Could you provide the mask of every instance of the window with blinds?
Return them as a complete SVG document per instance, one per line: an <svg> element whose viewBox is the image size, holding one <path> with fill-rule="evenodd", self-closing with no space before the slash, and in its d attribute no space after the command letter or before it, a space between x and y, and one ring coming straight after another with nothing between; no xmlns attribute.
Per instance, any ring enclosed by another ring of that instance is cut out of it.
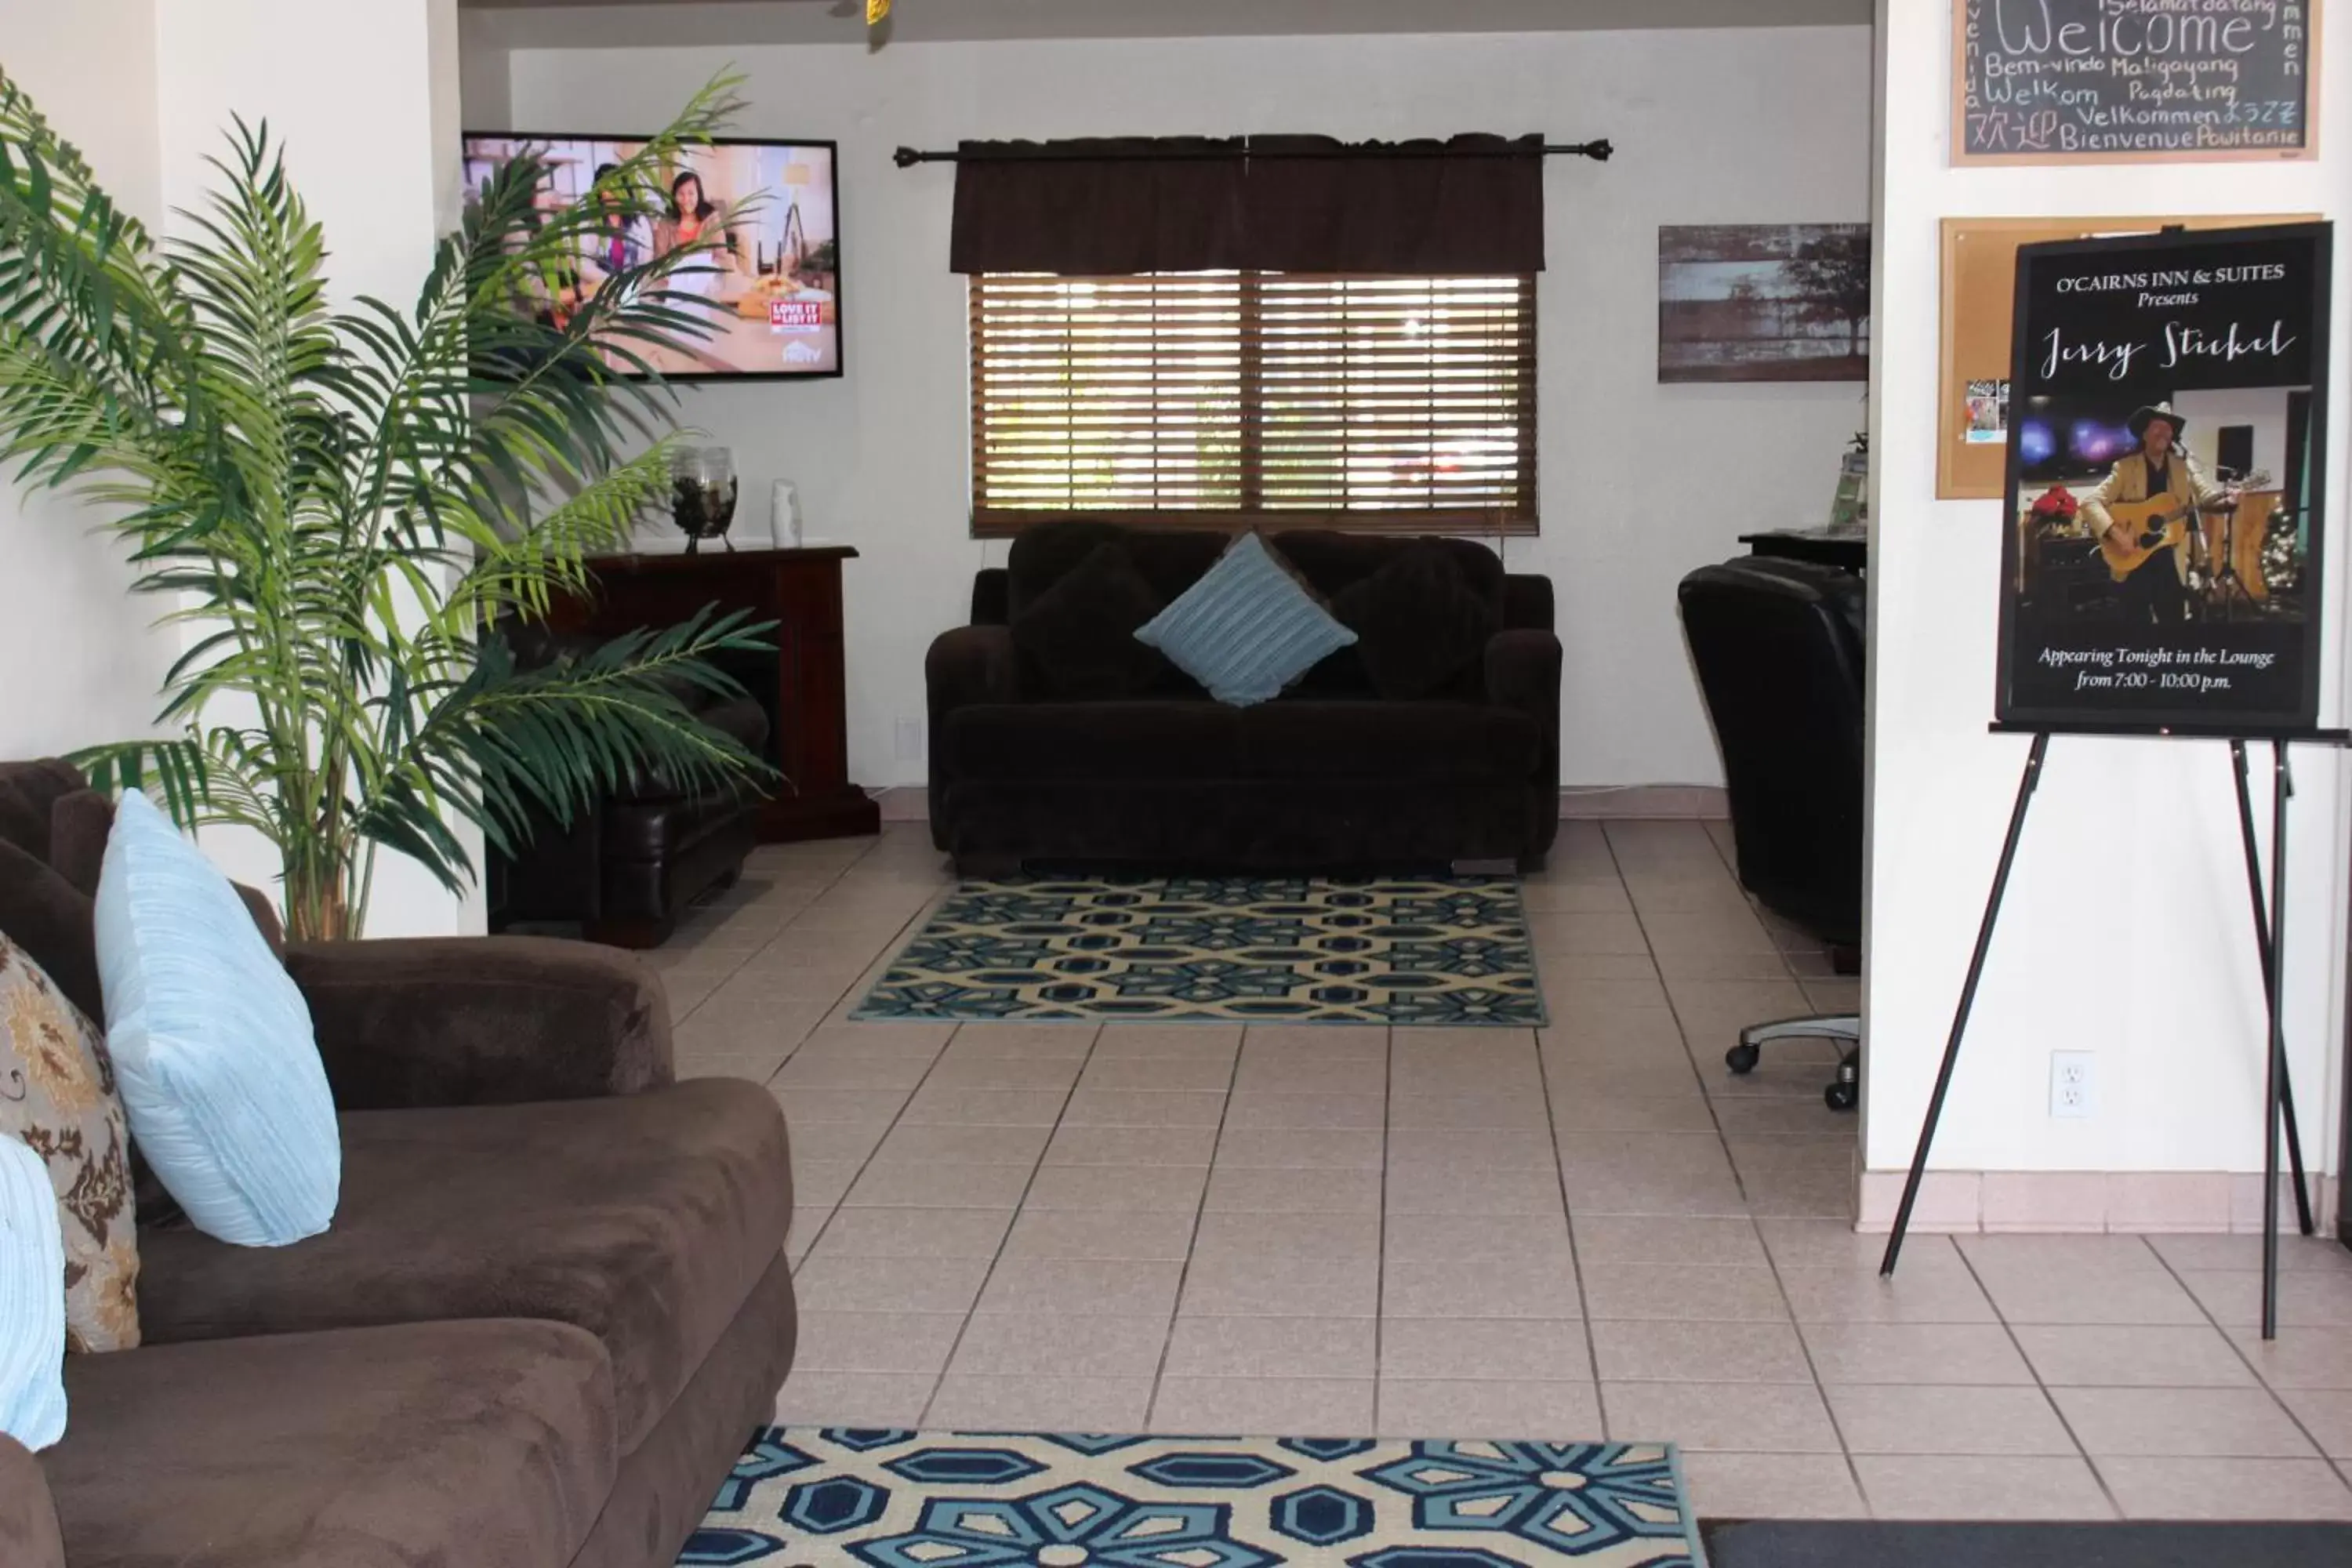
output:
<svg viewBox="0 0 2352 1568"><path fill-rule="evenodd" d="M973 528L979 535L1007 534L1042 515L1073 512L1193 523L1316 525L1395 531L1535 532L1536 281L1532 276L1486 278L1315 277L1268 273L1190 273L1097 278L985 273L971 279Z"/></svg>

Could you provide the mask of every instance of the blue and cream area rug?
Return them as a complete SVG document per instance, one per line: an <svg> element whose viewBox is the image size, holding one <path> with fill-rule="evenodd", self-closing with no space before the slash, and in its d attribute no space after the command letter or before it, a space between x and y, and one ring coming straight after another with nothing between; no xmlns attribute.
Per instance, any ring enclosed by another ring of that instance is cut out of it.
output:
<svg viewBox="0 0 2352 1568"><path fill-rule="evenodd" d="M679 1560L682 1568L1700 1568L1705 1560L1673 1449L1667 1445L937 1434L901 1430L778 1428L764 1432L745 1454Z"/></svg>
<svg viewBox="0 0 2352 1568"><path fill-rule="evenodd" d="M1528 1026L1547 1022L1518 887L1512 878L1171 878L978 880L961 883L918 936L895 958L853 1016L863 1019L1180 1021Z"/></svg>

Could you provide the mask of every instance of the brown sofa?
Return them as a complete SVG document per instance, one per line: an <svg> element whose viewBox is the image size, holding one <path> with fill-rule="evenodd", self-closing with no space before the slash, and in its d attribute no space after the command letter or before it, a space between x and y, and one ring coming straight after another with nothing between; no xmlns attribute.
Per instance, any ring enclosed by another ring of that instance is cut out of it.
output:
<svg viewBox="0 0 2352 1568"><path fill-rule="evenodd" d="M1409 700L1380 697L1357 648L1341 648L1275 700L1246 708L1223 705L1171 666L1130 691L1105 692L1084 644L1049 659L1023 643L1022 620L1106 544L1124 548L1149 585L1152 607L1175 600L1215 563L1229 539L1210 531L1128 529L1097 520L1057 519L1024 528L1003 566L976 574L970 624L939 635L927 654L932 841L971 876L1035 862L1277 872L1505 861L1539 867L1558 833L1561 652L1549 578L1507 572L1494 552L1474 542L1364 536L1304 529L1273 534L1270 543L1346 619L1347 593L1410 552L1440 552L1488 616L1491 633L1441 680ZM1139 605L1111 643L1130 651ZM1406 616L1406 639L1438 644Z"/></svg>
<svg viewBox="0 0 2352 1568"><path fill-rule="evenodd" d="M68 1358L68 1431L38 1457L0 1442L0 1562L42 1568L669 1568L749 1436L767 1418L793 1352L797 1311L782 1249L793 1204L781 1110L763 1088L728 1079L673 1081L667 1003L655 978L634 959L597 948L524 937L289 945L284 959L309 1002L343 1129L341 1203L329 1232L284 1249L235 1248L142 1208L141 1349ZM61 945L88 931L87 897L49 858L86 874L87 848L50 825L89 819L89 797L69 768L0 764L0 926L59 976L87 973Z"/></svg>

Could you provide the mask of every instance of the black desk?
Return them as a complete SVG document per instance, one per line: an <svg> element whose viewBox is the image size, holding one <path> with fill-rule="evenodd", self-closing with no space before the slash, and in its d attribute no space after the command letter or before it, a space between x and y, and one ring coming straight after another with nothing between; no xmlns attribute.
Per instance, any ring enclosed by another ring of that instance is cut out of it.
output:
<svg viewBox="0 0 2352 1568"><path fill-rule="evenodd" d="M1749 546L1752 554L1802 560L1853 572L1865 573L1868 563L1867 536L1864 529L1803 529L1770 530L1738 536L1738 542Z"/></svg>

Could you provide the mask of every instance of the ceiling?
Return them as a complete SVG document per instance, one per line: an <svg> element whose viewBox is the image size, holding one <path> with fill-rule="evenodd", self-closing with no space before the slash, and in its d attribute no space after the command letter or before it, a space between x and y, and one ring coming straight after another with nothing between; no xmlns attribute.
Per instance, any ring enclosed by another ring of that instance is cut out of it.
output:
<svg viewBox="0 0 2352 1568"><path fill-rule="evenodd" d="M1869 25L1874 0L897 0L892 37L898 42L1035 38L1167 37L1388 33L1522 32L1740 26ZM765 0L761 3L714 3L710 0L459 0L478 30L516 47L860 42L865 34L856 0Z"/></svg>

